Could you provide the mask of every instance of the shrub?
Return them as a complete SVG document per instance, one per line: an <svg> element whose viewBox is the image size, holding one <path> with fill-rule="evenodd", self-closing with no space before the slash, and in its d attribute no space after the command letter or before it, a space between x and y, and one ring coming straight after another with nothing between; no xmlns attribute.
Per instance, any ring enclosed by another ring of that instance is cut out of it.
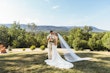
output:
<svg viewBox="0 0 110 73"><path fill-rule="evenodd" d="M105 48L107 48L108 51L110 51L110 32L109 32L105 34L102 39L102 43Z"/></svg>
<svg viewBox="0 0 110 73"><path fill-rule="evenodd" d="M75 38L77 39L73 40L72 48L73 46L76 51L79 50L83 50L87 48L88 47L87 42L86 40L82 40L78 38Z"/></svg>
<svg viewBox="0 0 110 73"><path fill-rule="evenodd" d="M27 49L23 48L21 49L24 51Z"/></svg>
<svg viewBox="0 0 110 73"><path fill-rule="evenodd" d="M103 42L104 46L106 47L109 52L110 50L110 38L107 39L107 40Z"/></svg>
<svg viewBox="0 0 110 73"><path fill-rule="evenodd" d="M8 51L12 51L11 47L10 49L9 47Z"/></svg>
<svg viewBox="0 0 110 73"><path fill-rule="evenodd" d="M33 44L30 48L31 50L35 50L36 46L34 45Z"/></svg>
<svg viewBox="0 0 110 73"><path fill-rule="evenodd" d="M40 47L41 50L45 50L45 46L43 45L41 46Z"/></svg>
<svg viewBox="0 0 110 73"><path fill-rule="evenodd" d="M77 38L74 40L73 41L72 47L76 50L80 49L79 48L79 44L80 40L81 39Z"/></svg>
<svg viewBox="0 0 110 73"><path fill-rule="evenodd" d="M8 46L8 51L12 51L12 50L11 46Z"/></svg>

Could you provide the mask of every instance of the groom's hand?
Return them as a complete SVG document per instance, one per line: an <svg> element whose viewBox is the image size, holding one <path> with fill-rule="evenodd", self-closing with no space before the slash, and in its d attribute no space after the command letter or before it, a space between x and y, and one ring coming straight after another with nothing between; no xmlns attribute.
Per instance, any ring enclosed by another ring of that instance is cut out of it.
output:
<svg viewBox="0 0 110 73"><path fill-rule="evenodd" d="M50 37L48 37L47 40L50 41Z"/></svg>

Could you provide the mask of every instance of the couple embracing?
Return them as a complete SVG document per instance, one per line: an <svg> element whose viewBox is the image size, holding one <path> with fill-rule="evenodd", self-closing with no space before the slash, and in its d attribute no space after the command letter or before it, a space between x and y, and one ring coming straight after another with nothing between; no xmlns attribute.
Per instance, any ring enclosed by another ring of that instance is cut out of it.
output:
<svg viewBox="0 0 110 73"><path fill-rule="evenodd" d="M56 33L51 30L49 35L47 36L48 44L48 59L52 59L52 47L56 47L57 49L58 37L57 33Z"/></svg>
<svg viewBox="0 0 110 73"><path fill-rule="evenodd" d="M56 33L51 30L49 35L47 36L48 44L48 58L49 59L45 60L46 64L50 65L51 66L55 66L53 67L68 69L73 67L74 66L73 63L70 62L74 62L84 60L88 60L91 58L81 58L73 52L73 51L66 42L63 38L59 33ZM58 40L59 38L61 46L64 50L63 52L62 50L65 59L63 59L60 55L57 50L57 46Z"/></svg>

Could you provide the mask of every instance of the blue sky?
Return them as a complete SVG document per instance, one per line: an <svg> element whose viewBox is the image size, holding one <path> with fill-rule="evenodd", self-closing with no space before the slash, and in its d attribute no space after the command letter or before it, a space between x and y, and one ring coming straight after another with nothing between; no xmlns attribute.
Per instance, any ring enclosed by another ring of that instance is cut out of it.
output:
<svg viewBox="0 0 110 73"><path fill-rule="evenodd" d="M110 0L0 0L0 23L13 23L13 21L16 21L25 24L33 22L37 24L38 25L44 25L67 26L83 26L85 25L98 27L98 28L106 30L110 30Z"/></svg>

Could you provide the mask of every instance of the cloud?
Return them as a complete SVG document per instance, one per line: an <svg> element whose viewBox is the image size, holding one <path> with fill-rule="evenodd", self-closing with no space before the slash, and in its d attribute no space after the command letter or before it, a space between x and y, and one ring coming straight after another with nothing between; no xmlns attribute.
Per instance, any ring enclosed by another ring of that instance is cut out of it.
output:
<svg viewBox="0 0 110 73"><path fill-rule="evenodd" d="M58 5L56 5L51 8L56 10L57 8L58 10L60 6Z"/></svg>

